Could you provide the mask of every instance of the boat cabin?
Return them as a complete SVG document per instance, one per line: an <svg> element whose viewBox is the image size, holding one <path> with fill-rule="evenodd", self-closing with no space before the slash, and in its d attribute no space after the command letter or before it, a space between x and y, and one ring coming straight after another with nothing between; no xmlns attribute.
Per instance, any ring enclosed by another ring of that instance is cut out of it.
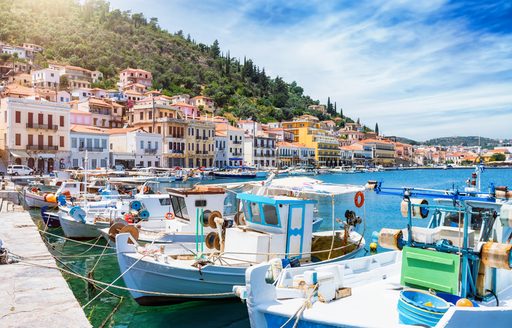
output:
<svg viewBox="0 0 512 328"><path fill-rule="evenodd" d="M267 261L275 257L282 258L296 258L307 261L311 258L312 231L313 215L315 200L305 200L293 197L283 196L276 196L270 197L245 193L241 193L236 196L241 201L245 220L245 225L230 228L226 229L224 252L235 260L256 263Z"/></svg>

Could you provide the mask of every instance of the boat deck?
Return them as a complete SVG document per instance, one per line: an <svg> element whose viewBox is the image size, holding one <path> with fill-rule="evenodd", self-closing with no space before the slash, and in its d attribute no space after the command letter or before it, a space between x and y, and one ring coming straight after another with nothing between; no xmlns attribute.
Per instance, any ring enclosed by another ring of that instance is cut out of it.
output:
<svg viewBox="0 0 512 328"><path fill-rule="evenodd" d="M387 277L387 279L362 286L353 288L351 296L328 303L318 301L314 303L311 309L306 309L303 313L304 319L335 324L340 322L340 317L344 318L341 322L348 326L383 327L391 327L399 325L398 314L396 310L400 293L402 289L399 283L399 276ZM266 311L280 315L286 314L287 317L291 317L304 303L304 298L280 301L275 305L270 305Z"/></svg>

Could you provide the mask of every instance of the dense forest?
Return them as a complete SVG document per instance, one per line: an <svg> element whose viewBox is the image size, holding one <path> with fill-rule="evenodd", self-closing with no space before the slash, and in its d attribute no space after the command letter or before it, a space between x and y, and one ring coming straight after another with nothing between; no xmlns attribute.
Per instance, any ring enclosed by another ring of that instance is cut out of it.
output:
<svg viewBox="0 0 512 328"><path fill-rule="evenodd" d="M151 71L154 76L153 87L168 95L187 93L193 96L201 94L212 97L222 109L221 113L232 120L239 118L255 118L262 122L290 119L294 116L308 113L323 119L338 115L336 103L328 102L328 111L331 115L308 110L308 105L320 103L304 94L304 90L296 82L288 83L278 76L273 79L267 75L264 68L258 66L249 58L231 58L229 51L222 51L217 41L210 45L199 43L181 31L170 33L160 27L157 18L146 18L143 14L110 9L109 3L104 0L0 0L0 41L16 45L25 42L39 44L46 49L36 59L35 64L42 67L53 61L65 63L103 72L105 77L97 86L105 88L114 88L118 72L127 67L137 67Z"/></svg>
<svg viewBox="0 0 512 328"><path fill-rule="evenodd" d="M423 144L429 145L448 146L480 146L484 148L491 148L500 144L499 140L482 137L474 136L457 136L453 137L443 137L431 139L424 142Z"/></svg>

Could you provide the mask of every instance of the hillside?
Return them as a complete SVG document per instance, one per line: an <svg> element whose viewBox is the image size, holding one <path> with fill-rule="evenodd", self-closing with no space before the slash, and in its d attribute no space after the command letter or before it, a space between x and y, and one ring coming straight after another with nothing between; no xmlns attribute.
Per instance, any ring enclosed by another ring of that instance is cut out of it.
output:
<svg viewBox="0 0 512 328"><path fill-rule="evenodd" d="M424 142L423 144L429 145L450 146L476 146L480 145L484 148L487 148L495 146L499 144L498 140L483 137L473 136L457 136L453 137L443 137L431 139Z"/></svg>
<svg viewBox="0 0 512 328"><path fill-rule="evenodd" d="M320 103L303 93L303 89L295 82L287 83L280 77L271 78L250 59L231 58L229 52L222 52L217 41L210 45L195 42L181 31L172 34L159 27L157 18L145 18L142 14L110 9L109 3L103 0L15 0L0 0L0 11L2 15L0 22L0 40L11 44L34 43L42 46L46 49L36 60L36 64L42 67L53 61L84 67L92 70L97 69L104 73L105 79L97 86L105 88L114 87L118 71L127 67L138 67L154 72L154 88L163 90L164 94L188 93L193 96L201 94L213 97L225 115L233 120L237 118L255 118L262 122L290 119L295 116L307 113L326 119L327 115L307 110L308 105ZM333 116L335 106L330 106Z"/></svg>

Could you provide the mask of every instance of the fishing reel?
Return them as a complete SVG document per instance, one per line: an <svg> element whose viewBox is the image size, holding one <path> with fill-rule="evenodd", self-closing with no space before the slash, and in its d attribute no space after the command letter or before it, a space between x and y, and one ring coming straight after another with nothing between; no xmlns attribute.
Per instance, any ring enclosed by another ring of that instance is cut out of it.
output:
<svg viewBox="0 0 512 328"><path fill-rule="evenodd" d="M350 226L356 227L357 225L362 223L362 218L358 216L357 216L355 212L351 210L346 210L345 212L346 224Z"/></svg>

